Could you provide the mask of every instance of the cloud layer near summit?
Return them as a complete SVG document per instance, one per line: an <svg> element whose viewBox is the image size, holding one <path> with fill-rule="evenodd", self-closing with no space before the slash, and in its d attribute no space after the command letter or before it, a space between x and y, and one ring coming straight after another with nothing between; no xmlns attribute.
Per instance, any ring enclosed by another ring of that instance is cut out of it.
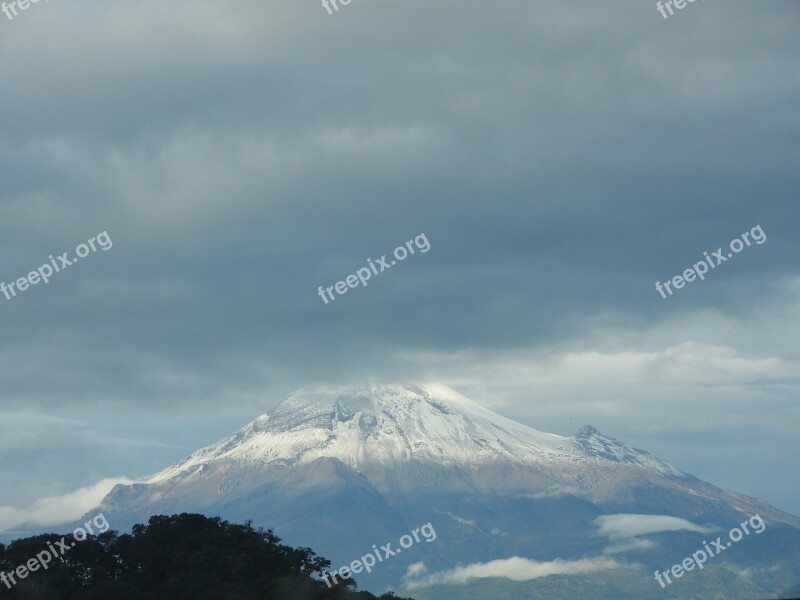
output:
<svg viewBox="0 0 800 600"><path fill-rule="evenodd" d="M4 336L0 352L0 477L0 505L18 508L117 476L141 477L227 434L303 384L441 380L481 404L538 429L569 435L586 422L704 479L800 513L796 444L800 323L798 204L800 143L797 2L702 4L665 22L647 2L506 2L503 6L453 1L355 2L332 17L315 1L287 4L246 0L227 5L204 0L42 4L14 21L0 23L2 129L0 143L0 280L12 281L100 231L108 230L115 248L0 306ZM424 231L432 249L326 306L315 293ZM768 242L748 249L664 301L653 288L759 223Z"/></svg>

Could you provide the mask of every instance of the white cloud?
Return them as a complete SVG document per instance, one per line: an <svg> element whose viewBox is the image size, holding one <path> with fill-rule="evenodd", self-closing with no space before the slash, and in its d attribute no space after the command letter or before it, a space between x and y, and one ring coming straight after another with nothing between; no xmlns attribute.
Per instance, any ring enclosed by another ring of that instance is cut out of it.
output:
<svg viewBox="0 0 800 600"><path fill-rule="evenodd" d="M796 371L797 364L789 358L778 356L747 356L730 346L692 341L686 341L657 348L644 348L644 341L625 339L620 343L628 348L599 351L576 349L542 355L538 349L518 350L487 357L475 352L437 353L421 353L414 357L418 362L433 363L440 374L462 370L462 377L446 378L449 385L469 391L465 393L472 399L493 395L476 393L484 381L506 380L528 389L565 391L571 393L584 393L601 387L613 395L624 392L626 387L636 386L638 397L644 391L659 387L677 387L749 385L766 380L784 381ZM616 333L608 332L610 338Z"/></svg>
<svg viewBox="0 0 800 600"><path fill-rule="evenodd" d="M11 506L0 506L0 531L22 524L38 525L43 526L61 524L78 519L91 509L98 506L111 489L118 484L130 484L135 482L127 478L106 478L91 486L84 487L64 495L45 498L38 500L25 509Z"/></svg>
<svg viewBox="0 0 800 600"><path fill-rule="evenodd" d="M406 579L413 578L421 575L427 572L427 568L423 562L418 562L412 564L408 566L405 576Z"/></svg>
<svg viewBox="0 0 800 600"><path fill-rule="evenodd" d="M703 533L710 533L713 529L706 528L681 518L663 515L631 514L600 515L595 521L599 529L599 534L607 536L613 539L623 539L645 534L667 531L687 530Z"/></svg>
<svg viewBox="0 0 800 600"><path fill-rule="evenodd" d="M616 554L636 550L648 550L656 547L658 545L649 540L636 538L633 538L616 544L612 544L606 547L603 552L605 554Z"/></svg>
<svg viewBox="0 0 800 600"><path fill-rule="evenodd" d="M420 569L416 564L414 571L410 567L406 575L406 584L409 589L443 583L464 583L472 579L492 577L502 577L517 581L526 581L556 574L576 574L589 573L621 567L622 564L610 558L596 558L568 561L557 559L547 562L542 562L516 556L510 558L491 561L487 563L475 563L432 574L423 579L413 580L412 576L426 572L423 564Z"/></svg>

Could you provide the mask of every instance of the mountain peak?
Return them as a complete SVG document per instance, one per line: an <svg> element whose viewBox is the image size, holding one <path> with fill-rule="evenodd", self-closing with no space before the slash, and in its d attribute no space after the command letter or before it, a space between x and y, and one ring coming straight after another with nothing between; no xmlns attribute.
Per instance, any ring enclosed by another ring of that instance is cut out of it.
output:
<svg viewBox="0 0 800 600"><path fill-rule="evenodd" d="M570 438L542 432L496 414L444 385L431 383L420 385L373 385L305 388L291 394L253 421L220 442L202 449L148 479L148 483L193 477L206 468L287 466L309 464L319 459L334 459L358 473L390 471L412 463L434 464L448 468L455 466L469 469L492 464L515 464L550 471L565 461L575 464L587 461L605 460L636 465L661 474L680 475L671 465L601 434L588 424Z"/></svg>
<svg viewBox="0 0 800 600"><path fill-rule="evenodd" d="M685 475L672 466L645 451L630 446L614 438L605 435L590 425L585 425L574 434L573 438L587 455L615 462L633 464L656 470L668 475L681 476Z"/></svg>
<svg viewBox="0 0 800 600"><path fill-rule="evenodd" d="M289 395L253 421L217 444L201 449L186 459L154 476L149 482L161 481L194 472L208 463L221 461L284 465L309 463L320 458L334 458L358 472L368 465L390 468L411 461L419 461L450 465L472 466L497 460L530 461L532 457L556 457L568 453L574 442L569 438L537 431L494 413L442 384L408 385L392 384L326 388L306 388Z"/></svg>
<svg viewBox="0 0 800 600"><path fill-rule="evenodd" d="M576 432L573 437L577 439L578 438L586 438L594 436L602 436L599 431L590 425L585 425Z"/></svg>

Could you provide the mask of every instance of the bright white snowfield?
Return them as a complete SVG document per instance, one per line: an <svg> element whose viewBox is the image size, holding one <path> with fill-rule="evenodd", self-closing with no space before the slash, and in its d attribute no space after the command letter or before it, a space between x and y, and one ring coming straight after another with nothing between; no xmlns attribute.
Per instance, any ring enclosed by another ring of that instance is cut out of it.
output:
<svg viewBox="0 0 800 600"><path fill-rule="evenodd" d="M584 427L573 438L544 433L517 423L490 411L443 385L409 386L392 385L333 389L304 389L291 395L252 422L220 442L197 451L184 460L147 479L144 483L157 483L202 472L208 465L301 465L325 457L335 458L360 473L367 467L395 468L412 461L467 468L500 461L562 472L609 461L638 466L657 475L683 477L682 473L666 462L602 435L590 427Z"/></svg>

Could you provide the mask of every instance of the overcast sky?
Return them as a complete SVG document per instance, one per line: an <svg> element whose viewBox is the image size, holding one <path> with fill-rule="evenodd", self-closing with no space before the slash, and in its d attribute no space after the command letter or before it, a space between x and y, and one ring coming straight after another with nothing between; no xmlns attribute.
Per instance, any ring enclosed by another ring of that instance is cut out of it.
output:
<svg viewBox="0 0 800 600"><path fill-rule="evenodd" d="M295 389L309 384L440 381L499 413L541 430L569 436L586 423L708 481L800 514L800 404L800 254L798 194L800 187L799 2L698 1L664 20L650 0L601 2L356 0L330 16L317 0L278 3L273 0L141 2L54 0L0 20L0 281L12 282L105 230L113 244L9 299L0 295L0 527L25 518L55 521L100 497L112 478L140 478L231 432ZM326 305L317 293L423 232L431 246ZM655 288L759 224L767 236L664 300Z"/></svg>

